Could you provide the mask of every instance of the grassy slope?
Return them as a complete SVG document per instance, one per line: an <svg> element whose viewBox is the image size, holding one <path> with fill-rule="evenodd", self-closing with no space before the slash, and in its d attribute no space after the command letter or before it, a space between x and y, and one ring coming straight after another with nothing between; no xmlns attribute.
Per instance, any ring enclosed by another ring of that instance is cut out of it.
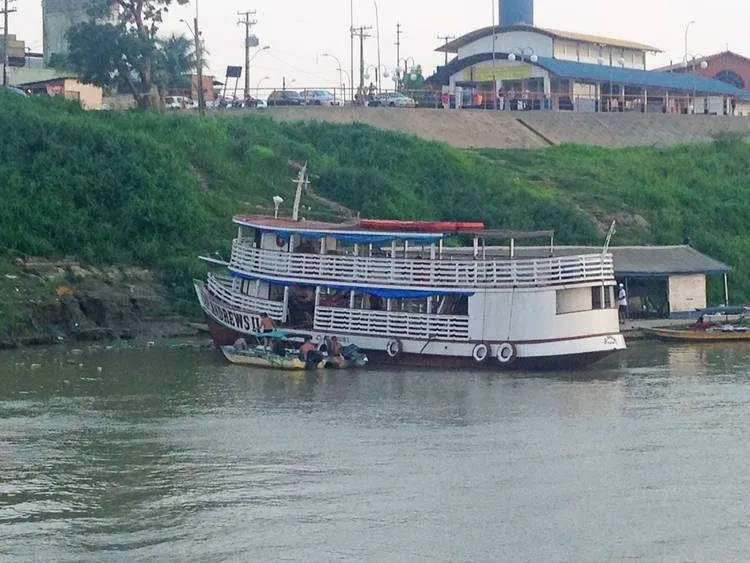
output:
<svg viewBox="0 0 750 563"><path fill-rule="evenodd" d="M750 266L746 262L749 240L743 227L750 200L746 195L750 148L742 142L730 140L702 146L616 150L571 146L532 151L465 151L359 125L344 126L318 123L279 124L261 117L199 119L195 116L128 113L85 113L61 101L1 95L0 100L0 253L9 259L29 255L57 258L70 255L91 263L135 263L159 268L182 306L192 304L189 277L201 274L197 253L218 248L226 252L234 231L229 222L232 213L268 211L272 195L279 194L291 202L293 186L287 159L309 160L316 192L371 217L482 220L494 228L554 228L560 243L600 243L612 217L619 220L614 244L637 243L677 244L689 236L698 249L737 267L731 279L734 299L750 298ZM331 219L332 210L313 205L307 215Z"/></svg>

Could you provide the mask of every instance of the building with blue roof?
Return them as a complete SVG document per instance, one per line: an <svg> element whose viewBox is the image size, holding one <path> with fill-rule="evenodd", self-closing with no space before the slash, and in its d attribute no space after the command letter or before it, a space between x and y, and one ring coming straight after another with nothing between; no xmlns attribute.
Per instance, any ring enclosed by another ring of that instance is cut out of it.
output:
<svg viewBox="0 0 750 563"><path fill-rule="evenodd" d="M658 48L637 42L536 27L531 23L501 22L497 25L475 30L440 46L437 50L455 56L426 81L434 88L443 87L443 104L449 99L452 106L495 107L508 110L535 109L589 111L626 111L679 113L734 114L738 106L750 105L750 93L736 82L720 80L705 74L705 64L692 69L655 71L647 70L647 55L660 52Z"/></svg>

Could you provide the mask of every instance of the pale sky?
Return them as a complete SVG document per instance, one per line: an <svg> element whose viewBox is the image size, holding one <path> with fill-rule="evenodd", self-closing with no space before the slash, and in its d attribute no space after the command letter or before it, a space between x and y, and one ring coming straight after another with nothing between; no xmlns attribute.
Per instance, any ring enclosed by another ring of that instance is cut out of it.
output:
<svg viewBox="0 0 750 563"><path fill-rule="evenodd" d="M244 26L237 25L238 11L255 10L257 23L252 31L268 49L258 53L251 62L250 85L254 90L260 81L262 89L280 85L284 76L288 88L319 87L332 88L339 83L336 60L321 54L329 53L339 58L344 71L350 72L350 50L349 29L352 10L354 27L371 26L371 38L365 40L365 65L377 65L378 55L376 35L379 27L381 65L391 74L396 64L396 23L402 23L401 56L422 65L426 77L442 62L444 55L433 51L443 42L436 37L446 35L459 36L481 27L492 25L497 16L497 0L469 2L453 0L193 0L187 7L173 7L161 29L165 36L173 32L188 35L188 30L178 19L183 18L191 22L199 2L199 21L208 54L209 72L222 78L227 65L244 66ZM647 58L649 68L681 61L685 53L685 31L688 26L687 49L691 56L704 56L729 49L750 58L750 35L747 31L750 20L750 2L742 0L636 0L602 2L598 0L535 0L535 26L544 27L645 43L665 51ZM35 51L42 50L41 0L15 0L16 13L10 15L9 29ZM355 86L358 82L359 41L355 46ZM383 87L393 87L392 79L383 79Z"/></svg>

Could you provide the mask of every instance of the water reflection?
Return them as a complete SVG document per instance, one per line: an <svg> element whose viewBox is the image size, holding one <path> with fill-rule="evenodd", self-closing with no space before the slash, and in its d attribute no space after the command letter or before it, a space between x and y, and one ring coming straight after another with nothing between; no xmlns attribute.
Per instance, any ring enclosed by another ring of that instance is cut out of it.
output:
<svg viewBox="0 0 750 563"><path fill-rule="evenodd" d="M723 509L705 498L718 486L742 489L746 426L750 423L749 348L741 345L680 346L643 342L582 372L548 374L379 369L290 373L228 365L211 349L50 349L0 353L0 507L0 556L12 559L99 560L117 552L128 560L176 558L207 560L365 558L381 560L402 559L404 552L427 559L498 560L509 554L524 560L552 559L561 544L587 561L612 558L611 537L619 537L623 555L657 560L664 555L658 516L651 517L655 503L681 527L674 535L690 547L672 556L731 558L742 545L722 550L720 542L694 543ZM684 514L689 502L703 505L705 514ZM731 507L731 491L721 489L716 496ZM544 538L529 532L545 521Z"/></svg>

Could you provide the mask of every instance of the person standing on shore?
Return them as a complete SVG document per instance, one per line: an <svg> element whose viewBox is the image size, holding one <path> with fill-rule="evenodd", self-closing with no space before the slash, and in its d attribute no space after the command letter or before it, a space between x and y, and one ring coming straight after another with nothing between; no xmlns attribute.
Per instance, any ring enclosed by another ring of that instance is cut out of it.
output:
<svg viewBox="0 0 750 563"><path fill-rule="evenodd" d="M622 325L627 317L627 295L623 283L619 283L618 300L618 312L619 320Z"/></svg>

